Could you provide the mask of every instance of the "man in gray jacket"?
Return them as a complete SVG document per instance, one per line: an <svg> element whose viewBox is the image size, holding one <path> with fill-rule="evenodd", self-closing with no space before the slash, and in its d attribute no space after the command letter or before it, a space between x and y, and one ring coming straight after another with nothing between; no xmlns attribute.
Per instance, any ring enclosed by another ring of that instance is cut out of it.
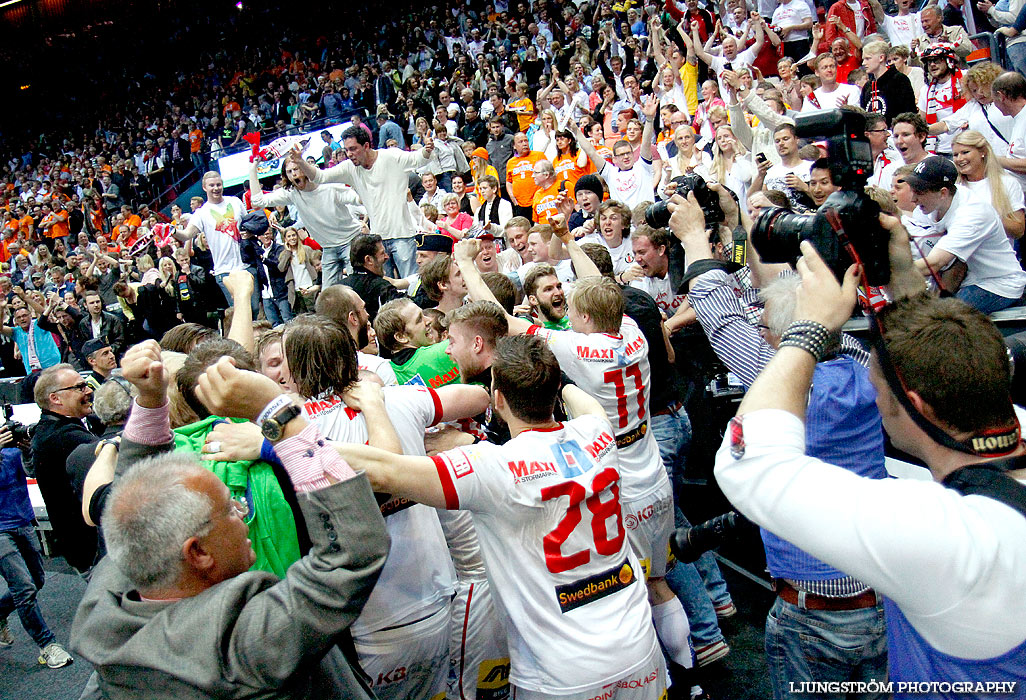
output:
<svg viewBox="0 0 1026 700"><path fill-rule="evenodd" d="M196 394L215 415L243 417L260 423L291 478L313 543L310 552L290 568L284 581L264 572L248 571L254 559L246 518L253 503L232 500L225 484L191 457L174 452L139 461L127 469L120 464L104 508L103 526L109 554L97 567L75 617L71 645L96 668L101 693L109 700L124 698L373 698L365 677L337 645L360 612L388 553L388 539L380 512L365 476L355 474L268 377L238 369L225 357L201 376ZM123 363L124 376L140 390L122 442L120 461L167 449L171 437L166 394L168 377L155 342L131 348Z"/></svg>

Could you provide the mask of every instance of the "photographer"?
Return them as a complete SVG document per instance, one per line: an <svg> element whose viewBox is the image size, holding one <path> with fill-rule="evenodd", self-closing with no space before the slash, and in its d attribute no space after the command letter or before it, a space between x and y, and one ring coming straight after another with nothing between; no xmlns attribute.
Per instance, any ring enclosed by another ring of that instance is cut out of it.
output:
<svg viewBox="0 0 1026 700"><path fill-rule="evenodd" d="M1026 454L1009 391L1010 362L1001 335L987 319L958 300L927 298L914 272L905 231L896 218L880 215L880 224L890 232L890 291L897 302L879 315L882 336L873 353L870 373L885 429L897 447L925 461L937 482L864 478L807 454L806 436L821 420L806 400L828 343L850 316L856 300L858 268L849 267L842 286L809 242L803 242L795 312L775 354L748 391L716 457L715 475L726 496L750 519L830 565L856 576L885 597L891 681L1023 681L1026 647L1026 488L1010 477L1022 477ZM1003 495L975 484L980 476L1004 489ZM857 444L852 440L838 457L848 456Z"/></svg>
<svg viewBox="0 0 1026 700"><path fill-rule="evenodd" d="M762 530L768 567L775 580L777 596L766 623L766 650L776 699L788 697L789 682L836 680L884 680L888 672L882 610L875 593L868 585L817 559L769 531ZM682 241L690 271L709 268L690 281L689 300L718 358L749 387L775 354L782 335L795 314L797 280L791 275L770 280L783 266L763 266L751 246L748 253L756 282L768 282L758 296L766 304L759 329L748 320L746 305L754 306L755 289L744 290L737 276L729 274L714 258L702 210L693 199L672 198L670 228ZM810 414L817 417L806 433L806 452L827 458L860 475L877 479L886 477L880 421L865 366L869 357L854 339L846 336L835 354L817 365L809 405ZM837 648L827 627L844 631L847 651ZM807 643L816 648L816 659L800 651ZM737 209L726 210L728 225L737 218Z"/></svg>

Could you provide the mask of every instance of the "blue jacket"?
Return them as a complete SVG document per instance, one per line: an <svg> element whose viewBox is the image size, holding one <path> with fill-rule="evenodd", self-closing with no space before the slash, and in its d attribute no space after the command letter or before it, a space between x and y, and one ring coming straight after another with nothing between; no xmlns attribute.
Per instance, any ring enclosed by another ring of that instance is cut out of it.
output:
<svg viewBox="0 0 1026 700"><path fill-rule="evenodd" d="M0 452L0 531L6 531L31 526L34 519L34 513L31 504L27 487L26 477L22 463L21 452L16 448L2 448Z"/></svg>

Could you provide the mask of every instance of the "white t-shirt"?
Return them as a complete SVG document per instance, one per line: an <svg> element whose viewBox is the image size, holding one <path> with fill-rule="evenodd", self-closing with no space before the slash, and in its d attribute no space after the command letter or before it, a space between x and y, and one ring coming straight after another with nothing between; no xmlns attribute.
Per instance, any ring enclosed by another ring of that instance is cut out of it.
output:
<svg viewBox="0 0 1026 700"><path fill-rule="evenodd" d="M634 262L633 248L629 236L624 236L620 245L613 249L600 232L594 232L581 238L579 244L590 243L597 243L603 245L609 251L612 261L615 276L627 270Z"/></svg>
<svg viewBox="0 0 1026 700"><path fill-rule="evenodd" d="M798 204L797 191L787 186L786 178L787 174L794 174L807 183L810 179L812 162L803 160L795 166L787 166L782 163L771 166L764 179L764 189L784 191L792 205Z"/></svg>
<svg viewBox="0 0 1026 700"><path fill-rule="evenodd" d="M827 92L822 88L818 88L813 91L813 99L804 99L801 112L809 112L824 109L836 109L843 105L860 106L861 91L857 86L844 83L837 83L835 91Z"/></svg>
<svg viewBox="0 0 1026 700"><path fill-rule="evenodd" d="M509 682L525 690L558 695L593 691L642 666L657 644L640 565L627 540L621 517L620 461L609 422L595 416L581 416L550 431L526 430L502 446L483 443L444 452L434 458L449 508L472 511L489 579L506 626L511 664Z"/></svg>
<svg viewBox="0 0 1026 700"><path fill-rule="evenodd" d="M214 274L217 275L245 268L241 259L239 223L246 210L242 201L238 197L225 196L219 204L214 204L208 201L191 217L190 224L204 233L212 254L214 265Z"/></svg>
<svg viewBox="0 0 1026 700"><path fill-rule="evenodd" d="M368 354L361 352L357 352L357 357L358 369L372 372L382 379L384 386L394 386L398 384L395 374L390 361L377 355Z"/></svg>
<svg viewBox="0 0 1026 700"><path fill-rule="evenodd" d="M635 322L624 316L619 334L592 333L586 334L573 331L558 331L532 326L528 332L546 339L561 367L574 382L603 406L618 438L635 434L633 442L619 449L622 477L621 500L626 503L636 501L662 489L670 488L653 433L645 428L650 417L648 388L651 381L647 341Z"/></svg>
<svg viewBox="0 0 1026 700"><path fill-rule="evenodd" d="M867 183L867 184L879 187L889 192L891 190L894 171L904 163L900 153L888 147L887 146L874 160L874 167L873 172Z"/></svg>
<svg viewBox="0 0 1026 700"><path fill-rule="evenodd" d="M992 148L999 157L1008 157L1009 143L1014 126L1014 119L1001 113L996 106L992 103L985 107L974 100L970 100L966 104L951 115L940 119L946 123L955 135L967 124L966 128L977 131L985 137Z"/></svg>
<svg viewBox="0 0 1026 700"><path fill-rule="evenodd" d="M945 233L935 246L952 254L967 264L967 273L962 286L974 285L1006 298L1019 298L1026 287L1026 273L1020 266L996 210L985 200L980 198L970 190L959 185L948 211L938 222L938 230Z"/></svg>
<svg viewBox="0 0 1026 700"><path fill-rule="evenodd" d="M632 281L629 285L645 292L654 299L658 307L668 318L673 316L687 296L683 294L678 294L673 290L669 274L662 278L645 276Z"/></svg>
<svg viewBox="0 0 1026 700"><path fill-rule="evenodd" d="M722 74L724 70L732 70L736 72L741 70L750 68L756 59L757 55L754 50L754 45L738 53L731 62L722 56L712 57L712 61L709 64L710 72L718 76L719 86L721 95L727 95L727 85L723 82Z"/></svg>
<svg viewBox="0 0 1026 700"><path fill-rule="evenodd" d="M812 19L813 17L808 5L802 0L790 0L792 1L779 4L773 12L771 24L776 27L781 27L798 25ZM785 42L805 40L810 39L810 31L806 30L792 30L780 37Z"/></svg>
<svg viewBox="0 0 1026 700"><path fill-rule="evenodd" d="M1013 124L1012 135L1010 139L1009 152L1009 157L1015 159L1026 159L1026 108L1024 108L1014 117ZM1018 180L1026 192L1026 174L1017 173L1009 171L1009 173Z"/></svg>
<svg viewBox="0 0 1026 700"><path fill-rule="evenodd" d="M1026 209L1026 198L1018 181L1009 174L1005 173L1001 179L1001 183L1008 199L1012 212ZM957 184L965 187L974 193L984 201L993 204L991 185L989 177L975 182L961 181Z"/></svg>
<svg viewBox="0 0 1026 700"><path fill-rule="evenodd" d="M455 573L435 510L402 498L394 498L380 507L393 545L372 593L352 628L353 634L359 636L422 618L447 605L455 587ZM386 410L396 430L404 455L426 455L423 442L425 430L441 419L441 402L433 389L391 385L384 390ZM347 443L365 444L369 438L364 414L349 408L337 395L308 399L304 404L304 416L317 426L327 439Z"/></svg>
<svg viewBox="0 0 1026 700"><path fill-rule="evenodd" d="M882 25L893 47L899 45L911 48L911 41L924 33L919 12L913 12L903 16L886 16Z"/></svg>
<svg viewBox="0 0 1026 700"><path fill-rule="evenodd" d="M631 209L644 202L653 202L655 198L653 186L653 170L651 162L639 158L630 170L621 170L607 161L604 164L600 174L607 184L610 192L610 198L621 202Z"/></svg>
<svg viewBox="0 0 1026 700"><path fill-rule="evenodd" d="M377 150L377 158L370 170L357 166L351 161L346 161L326 170L316 170L314 179L317 183L340 182L351 186L365 206L369 219L370 232L379 235L384 239L411 237L416 233L416 222L405 203L409 186L408 173L425 164L426 160L420 151L405 151L395 148Z"/></svg>

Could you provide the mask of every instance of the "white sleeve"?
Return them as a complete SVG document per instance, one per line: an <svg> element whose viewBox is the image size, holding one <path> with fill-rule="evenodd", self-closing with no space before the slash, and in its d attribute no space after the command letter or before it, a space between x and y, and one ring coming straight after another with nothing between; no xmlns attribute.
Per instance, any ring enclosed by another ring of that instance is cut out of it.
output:
<svg viewBox="0 0 1026 700"><path fill-rule="evenodd" d="M335 194L335 200L337 204L346 205L358 205L362 204L362 201L352 188L339 185L337 185L331 188Z"/></svg>
<svg viewBox="0 0 1026 700"><path fill-rule="evenodd" d="M1009 616L1012 610L1023 611L1023 583L1026 572L1026 518L1009 507L980 496L965 497L934 482L900 479L869 479L805 455L805 426L796 416L780 410L768 409L745 414L742 419L743 439L729 429L715 460L715 476L726 497L751 520L810 554L859 579L894 601L928 642L945 653L974 658L991 658L1007 651L1026 639L1026 613Z"/></svg>
<svg viewBox="0 0 1026 700"><path fill-rule="evenodd" d="M283 187L269 192L251 192L251 199L252 203L255 208L267 208L287 205L292 204L291 191Z"/></svg>
<svg viewBox="0 0 1026 700"><path fill-rule="evenodd" d="M316 184L336 183L340 183L352 186L353 182L352 173L353 165L349 162L345 162L334 166L325 170L316 169L312 179Z"/></svg>

